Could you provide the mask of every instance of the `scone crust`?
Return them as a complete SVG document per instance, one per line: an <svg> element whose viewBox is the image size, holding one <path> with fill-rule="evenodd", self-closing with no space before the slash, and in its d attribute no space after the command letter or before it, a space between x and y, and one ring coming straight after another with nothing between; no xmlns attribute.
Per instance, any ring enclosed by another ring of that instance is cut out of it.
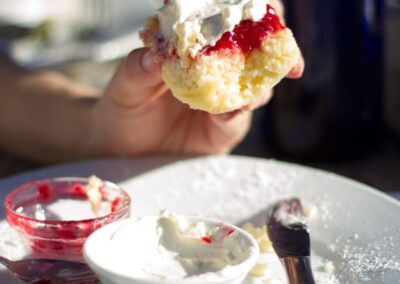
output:
<svg viewBox="0 0 400 284"><path fill-rule="evenodd" d="M185 68L179 58L168 58L163 65L162 72L163 78L177 99L189 105L191 108L208 112L214 114L226 113L240 108L268 95L268 90L274 87L297 64L300 54L299 49L291 31L286 28L265 38L260 48L246 54L233 50L224 50L206 55L199 55Z"/></svg>

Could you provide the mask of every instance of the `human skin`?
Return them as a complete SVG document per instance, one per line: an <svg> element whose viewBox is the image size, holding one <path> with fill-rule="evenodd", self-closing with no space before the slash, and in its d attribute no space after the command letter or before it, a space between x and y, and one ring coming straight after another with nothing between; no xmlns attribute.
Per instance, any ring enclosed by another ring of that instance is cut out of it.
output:
<svg viewBox="0 0 400 284"><path fill-rule="evenodd" d="M249 130L253 110L267 103L264 99L231 113L215 115L192 109L176 100L163 82L161 75L161 59L148 48L133 50L122 63L104 91L99 91L71 80L58 73L49 71L35 72L25 70L17 66L4 56L0 56L0 149L24 157L46 163L52 163L106 156L132 156L156 154L215 154L228 153L243 139ZM287 77L300 78L304 68L304 62L300 57L298 65L293 68ZM281 16L283 10L280 4L274 4Z"/></svg>

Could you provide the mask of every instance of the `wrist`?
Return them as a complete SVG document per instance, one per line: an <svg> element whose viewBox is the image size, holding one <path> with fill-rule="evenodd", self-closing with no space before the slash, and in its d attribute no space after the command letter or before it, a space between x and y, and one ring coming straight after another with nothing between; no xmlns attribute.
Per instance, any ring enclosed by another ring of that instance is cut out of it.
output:
<svg viewBox="0 0 400 284"><path fill-rule="evenodd" d="M84 135L87 137L81 143L79 147L85 151L82 153L84 158L93 158L118 155L114 146L118 147L116 137L113 132L118 128L119 124L115 122L115 113L119 113L114 109L114 105L109 100L108 96L104 96L91 102L91 105L87 106L89 109L86 113L87 126Z"/></svg>

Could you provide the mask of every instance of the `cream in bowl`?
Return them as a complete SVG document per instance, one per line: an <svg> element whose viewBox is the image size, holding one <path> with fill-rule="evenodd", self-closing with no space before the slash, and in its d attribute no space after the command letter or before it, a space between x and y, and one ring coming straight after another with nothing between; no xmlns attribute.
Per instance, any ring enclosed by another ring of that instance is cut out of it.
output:
<svg viewBox="0 0 400 284"><path fill-rule="evenodd" d="M96 273L104 284L151 283L195 283L199 284L212 283L241 283L257 262L259 255L259 247L255 240L247 233L235 226L213 220L179 216L164 210L157 216L130 219L121 221L105 226L90 236L84 247L84 256L88 264Z"/></svg>

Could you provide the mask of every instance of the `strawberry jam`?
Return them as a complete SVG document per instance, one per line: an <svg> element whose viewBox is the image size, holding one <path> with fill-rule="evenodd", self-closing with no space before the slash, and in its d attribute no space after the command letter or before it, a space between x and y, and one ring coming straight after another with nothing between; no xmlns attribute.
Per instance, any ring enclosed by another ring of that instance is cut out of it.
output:
<svg viewBox="0 0 400 284"><path fill-rule="evenodd" d="M240 49L242 53L248 53L261 47L262 43L266 36L276 33L279 31L284 29L284 27L281 23L279 18L276 14L275 10L269 5L267 5L267 13L261 20L256 22L252 20L243 20L236 26L232 32L229 31L224 33L214 46L208 46L203 49L203 54L209 55L214 52L217 52L224 49L229 49L231 50L236 48Z"/></svg>
<svg viewBox="0 0 400 284"><path fill-rule="evenodd" d="M37 189L38 197L41 202L49 202L52 200L53 196L53 192L49 185L45 183L37 185Z"/></svg>
<svg viewBox="0 0 400 284"><path fill-rule="evenodd" d="M206 243L211 244L213 241L211 236L205 236L201 238L202 241Z"/></svg>
<svg viewBox="0 0 400 284"><path fill-rule="evenodd" d="M206 243L211 244L217 242L215 243L220 243L222 242L228 237L234 233L235 233L235 229L232 228L227 226L222 226L214 235L206 236L202 237L201 240Z"/></svg>
<svg viewBox="0 0 400 284"><path fill-rule="evenodd" d="M87 199L85 186L89 179L77 178L59 178L32 182L21 186L10 193L5 200L6 217L9 224L17 231L24 242L43 258L54 258L76 260L82 261L82 246L88 236L100 227L117 220L127 218L130 212L130 198L121 188L109 182L105 183L102 189L103 198L102 203L103 210L99 216L94 215L90 208L90 204Z"/></svg>
<svg viewBox="0 0 400 284"><path fill-rule="evenodd" d="M76 183L78 184L73 185L72 190L74 194L76 197L86 199L87 197L86 188L80 183Z"/></svg>
<svg viewBox="0 0 400 284"><path fill-rule="evenodd" d="M118 197L114 199L111 204L111 212L113 213L117 211L121 203L121 199Z"/></svg>

